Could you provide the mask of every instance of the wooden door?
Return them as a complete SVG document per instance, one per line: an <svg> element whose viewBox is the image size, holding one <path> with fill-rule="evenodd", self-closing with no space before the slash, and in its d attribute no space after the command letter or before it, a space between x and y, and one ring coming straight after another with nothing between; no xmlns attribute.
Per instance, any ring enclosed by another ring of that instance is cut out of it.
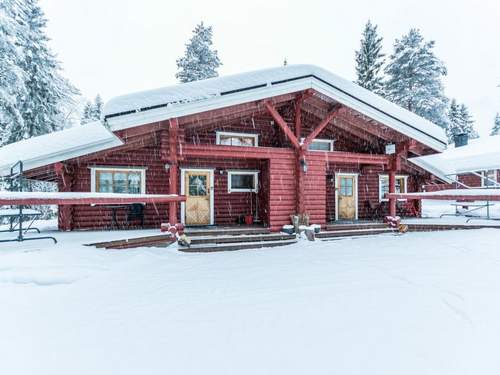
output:
<svg viewBox="0 0 500 375"><path fill-rule="evenodd" d="M352 175L338 175L337 180L337 195L338 199L337 202L338 220L355 220L357 216L357 180L356 176Z"/></svg>
<svg viewBox="0 0 500 375"><path fill-rule="evenodd" d="M207 171L186 170L184 176L184 187L186 199L185 206L185 225L207 225L211 224L211 172Z"/></svg>

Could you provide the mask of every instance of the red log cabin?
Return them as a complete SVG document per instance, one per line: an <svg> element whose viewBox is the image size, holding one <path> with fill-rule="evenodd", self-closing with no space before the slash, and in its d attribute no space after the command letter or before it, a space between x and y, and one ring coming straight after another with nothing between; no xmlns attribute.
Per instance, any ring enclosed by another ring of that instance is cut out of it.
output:
<svg viewBox="0 0 500 375"><path fill-rule="evenodd" d="M113 133L99 145L92 144L93 133L100 134L107 130L100 124L85 125L78 129L70 129L59 133L74 131L72 142L84 132L89 141L82 147L62 146L31 163L25 162L28 178L57 182L60 191L83 192L107 192L185 195L187 201L145 206L145 226L154 228L165 222L193 225L228 225L240 223L243 217L277 231L290 221L290 214L308 214L311 223L323 226L329 222L362 220L390 214L418 215L418 207L410 207L411 202L385 201L385 192L418 192L432 175L425 169L410 162L409 158L441 152L446 148L446 137L442 129L422 118L352 83L318 67L307 65L298 65L269 69L189 83L117 97L106 103L103 124ZM60 208L59 223L61 230L107 228L111 222L110 211L102 207L83 205ZM43 137L56 140L57 132ZM122 221L124 213L118 213L118 219Z"/></svg>

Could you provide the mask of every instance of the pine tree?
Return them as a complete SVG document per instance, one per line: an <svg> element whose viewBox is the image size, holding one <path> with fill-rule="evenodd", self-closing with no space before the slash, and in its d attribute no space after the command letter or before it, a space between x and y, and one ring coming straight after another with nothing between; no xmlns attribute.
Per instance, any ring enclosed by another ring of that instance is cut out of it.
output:
<svg viewBox="0 0 500 375"><path fill-rule="evenodd" d="M455 136L463 133L461 121L460 107L456 100L452 98L448 112L448 125L446 131L449 143L453 142Z"/></svg>
<svg viewBox="0 0 500 375"><path fill-rule="evenodd" d="M218 56L217 50L212 50L212 26L205 27L202 21L193 31L193 36L186 45L185 54L176 61L178 69L176 76L182 83L210 78L218 76L217 70L222 64Z"/></svg>
<svg viewBox="0 0 500 375"><path fill-rule="evenodd" d="M89 123L93 121L92 115L93 109L92 103L89 101L87 101L83 109L82 116L80 121L81 125L83 125Z"/></svg>
<svg viewBox="0 0 500 375"><path fill-rule="evenodd" d="M22 27L17 21L19 10L16 0L1 0L0 3L0 145L5 145L10 137L11 129L22 127L24 122L18 107L18 101L26 96L25 78L25 74L19 67L20 61L24 59L23 52L16 45L16 40L24 33Z"/></svg>
<svg viewBox="0 0 500 375"><path fill-rule="evenodd" d="M491 136L496 135L500 135L500 115L498 112L495 117L494 124L490 134Z"/></svg>
<svg viewBox="0 0 500 375"><path fill-rule="evenodd" d="M60 73L60 65L48 46L48 38L45 33L46 20L37 0L22 0L21 5L21 11L19 15L19 23L24 27L24 33L17 40L18 47L24 52L24 57L19 65L26 75L25 83L27 94L18 104L23 120L23 125L11 127L8 141L13 142L23 139L44 134L63 128L66 120L66 110L68 106L74 105L74 97L78 92Z"/></svg>
<svg viewBox="0 0 500 375"><path fill-rule="evenodd" d="M448 73L444 65L435 55L433 50L435 45L434 41L425 42L418 29L411 29L408 34L395 41L394 48L385 71L388 76L384 91L388 99L446 129L448 120L446 114L449 100L445 97L441 78Z"/></svg>
<svg viewBox="0 0 500 375"><path fill-rule="evenodd" d="M104 103L100 95L98 93L94 100L93 110L92 115L95 120L99 120L101 119Z"/></svg>
<svg viewBox="0 0 500 375"><path fill-rule="evenodd" d="M95 98L93 103L88 100L83 109L82 116L80 122L83 125L92 122L100 120L102 115L103 103L102 99L99 94Z"/></svg>
<svg viewBox="0 0 500 375"><path fill-rule="evenodd" d="M377 26L372 24L370 19L365 26L360 43L361 43L359 51L355 51L356 68L357 78L356 83L361 86L376 93L380 93L383 85L382 69L384 62L384 55L381 51L383 38L378 35L377 30Z"/></svg>
<svg viewBox="0 0 500 375"><path fill-rule="evenodd" d="M474 127L474 121L466 105L462 104L461 104L459 109L461 125L462 127L462 133L464 133L468 135L470 139L478 138L479 134L477 132Z"/></svg>

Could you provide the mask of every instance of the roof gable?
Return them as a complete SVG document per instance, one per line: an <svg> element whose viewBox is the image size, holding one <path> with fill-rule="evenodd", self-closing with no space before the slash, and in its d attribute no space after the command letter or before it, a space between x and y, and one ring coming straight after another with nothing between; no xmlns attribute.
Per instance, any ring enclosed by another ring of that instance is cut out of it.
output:
<svg viewBox="0 0 500 375"><path fill-rule="evenodd" d="M160 121L244 103L308 89L313 89L325 95L438 151L444 150L446 146L446 136L442 128L403 108L367 90L324 69L311 65L292 65L284 67L267 69L193 82L116 97L107 103L104 110L106 120L114 130Z"/></svg>

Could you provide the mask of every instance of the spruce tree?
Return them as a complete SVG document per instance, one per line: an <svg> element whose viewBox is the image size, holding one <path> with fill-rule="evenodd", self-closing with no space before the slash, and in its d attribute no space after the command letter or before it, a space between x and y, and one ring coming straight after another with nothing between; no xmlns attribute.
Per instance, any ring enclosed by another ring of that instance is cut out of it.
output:
<svg viewBox="0 0 500 375"><path fill-rule="evenodd" d="M385 86L385 94L389 100L413 112L446 129L448 120L446 114L449 100L445 97L441 78L446 75L447 71L443 63L434 54L435 41L425 42L419 30L411 29L408 34L395 41L393 53L390 55L389 62L385 70L388 77Z"/></svg>
<svg viewBox="0 0 500 375"><path fill-rule="evenodd" d="M446 131L449 143L452 143L456 135L463 133L461 121L460 107L456 100L457 99L452 99L450 105L448 112L448 125Z"/></svg>
<svg viewBox="0 0 500 375"><path fill-rule="evenodd" d="M63 128L65 124L67 107L74 104L73 98L78 92L61 74L60 64L48 47L48 38L45 32L46 20L37 0L22 0L19 21L24 29L24 34L17 39L18 48L24 51L24 57L19 65L26 75L25 83L27 94L19 103L19 107L23 120L22 126L11 127L8 142L14 142L23 139L48 133Z"/></svg>
<svg viewBox="0 0 500 375"><path fill-rule="evenodd" d="M88 100L83 109L82 116L80 122L83 125L92 122L100 120L102 115L103 103L102 99L99 94L95 98L93 103Z"/></svg>
<svg viewBox="0 0 500 375"><path fill-rule="evenodd" d="M459 109L461 125L462 127L462 133L465 133L472 139L480 137L474 127L474 121L466 105L462 104L461 104Z"/></svg>
<svg viewBox="0 0 500 375"><path fill-rule="evenodd" d="M17 20L20 11L15 0L1 0L0 3L0 145L6 144L10 137L10 131L13 129L23 127L24 123L23 119L19 110L18 101L26 96L25 78L25 74L19 67L20 62L24 59L23 51L16 47L16 41L24 32L22 27Z"/></svg>
<svg viewBox="0 0 500 375"><path fill-rule="evenodd" d="M80 121L81 125L83 125L89 123L93 121L92 117L93 107L91 102L89 101L87 101L84 107L82 112L82 116Z"/></svg>
<svg viewBox="0 0 500 375"><path fill-rule="evenodd" d="M384 55L382 52L382 42L383 38L378 35L377 30L377 26L372 24L370 19L365 26L360 43L360 49L355 52L356 69L357 77L356 83L365 88L376 93L380 93L383 85L382 69L384 62Z"/></svg>
<svg viewBox="0 0 500 375"><path fill-rule="evenodd" d="M193 31L193 36L186 45L185 54L176 61L178 69L176 76L182 83L210 78L218 76L217 70L222 64L218 56L217 50L212 50L212 26L204 26L202 21Z"/></svg>
<svg viewBox="0 0 500 375"><path fill-rule="evenodd" d="M500 135L500 115L498 112L495 117L494 124L490 134L491 136L496 135Z"/></svg>

